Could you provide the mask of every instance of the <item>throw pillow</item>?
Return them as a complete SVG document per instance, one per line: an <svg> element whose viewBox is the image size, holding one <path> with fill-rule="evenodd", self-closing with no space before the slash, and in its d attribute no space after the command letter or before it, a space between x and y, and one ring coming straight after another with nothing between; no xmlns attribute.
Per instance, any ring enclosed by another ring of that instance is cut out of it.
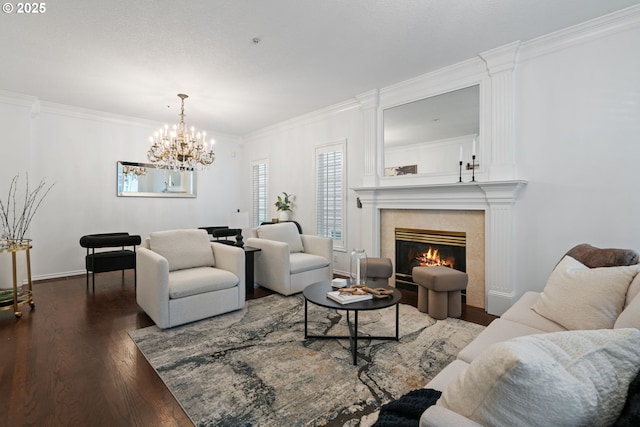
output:
<svg viewBox="0 0 640 427"><path fill-rule="evenodd" d="M635 250L629 249L599 248L586 244L580 244L569 250L565 255L570 256L590 268L621 266L627 266L639 263L639 255Z"/></svg>
<svg viewBox="0 0 640 427"><path fill-rule="evenodd" d="M150 249L167 259L170 271L199 267L211 267L215 266L215 262L212 248L206 231L199 229L189 229L185 230L173 230L154 232L150 234Z"/></svg>
<svg viewBox="0 0 640 427"><path fill-rule="evenodd" d="M482 425L501 426L576 426L580 425L599 426L610 426L621 413L629 386L636 374L640 361L640 330L629 328L612 330L558 332L526 336L495 344L479 355L446 389L437 404L467 417Z"/></svg>
<svg viewBox="0 0 640 427"><path fill-rule="evenodd" d="M284 222L282 223L265 225L257 228L257 234L259 238L283 242L288 244L289 246L290 253L300 252L304 251L302 240L295 224L291 222Z"/></svg>
<svg viewBox="0 0 640 427"><path fill-rule="evenodd" d="M638 271L638 265L630 266L594 268L591 269L569 256L565 256L551 274L545 287L538 300L531 308L540 315L561 325L569 330L586 329L608 329L613 328L615 322L624 307L625 297L630 283Z"/></svg>

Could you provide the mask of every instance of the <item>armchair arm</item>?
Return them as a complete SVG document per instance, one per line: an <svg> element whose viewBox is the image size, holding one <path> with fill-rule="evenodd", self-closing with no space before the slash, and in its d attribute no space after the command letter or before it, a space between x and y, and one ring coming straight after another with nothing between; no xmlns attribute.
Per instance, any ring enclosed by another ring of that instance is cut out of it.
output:
<svg viewBox="0 0 640 427"><path fill-rule="evenodd" d="M238 247L220 243L212 242L211 245L213 251L215 262L215 268L225 270L233 273L240 279L238 284L240 292L239 298L242 303L245 299L246 287L245 261L246 262L244 250Z"/></svg>
<svg viewBox="0 0 640 427"><path fill-rule="evenodd" d="M303 234L301 237L303 244L305 253L309 253L327 258L332 264L333 254L333 242L331 238L312 235L307 235Z"/></svg>
<svg viewBox="0 0 640 427"><path fill-rule="evenodd" d="M441 406L432 405L423 413L420 419L420 427L447 427L451 426L464 427L481 427L483 426L464 416Z"/></svg>
<svg viewBox="0 0 640 427"><path fill-rule="evenodd" d="M161 328L166 328L170 326L169 317L169 267L168 262L165 258L149 249L142 247L136 251L137 273L137 282L136 299L138 304L151 318Z"/></svg>
<svg viewBox="0 0 640 427"><path fill-rule="evenodd" d="M288 293L290 285L290 257L289 247L286 243L272 240L257 238L249 238L245 240L245 245L261 249L261 252L256 253L255 260L255 274L257 283L273 290L284 290Z"/></svg>

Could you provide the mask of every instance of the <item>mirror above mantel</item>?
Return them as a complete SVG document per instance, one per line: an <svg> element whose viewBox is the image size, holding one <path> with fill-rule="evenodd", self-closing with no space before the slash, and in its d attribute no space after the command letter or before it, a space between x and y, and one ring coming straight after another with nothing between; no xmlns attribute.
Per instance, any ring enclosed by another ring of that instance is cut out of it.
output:
<svg viewBox="0 0 640 427"><path fill-rule="evenodd" d="M383 122L384 176L392 176L412 174L429 175L440 175L457 174L459 170L459 161L463 160L463 170L471 168L471 156L475 138L478 145L475 150L480 150L480 90L480 85L478 84L383 109Z"/></svg>
<svg viewBox="0 0 640 427"><path fill-rule="evenodd" d="M117 164L117 196L122 197L151 197L192 198L196 198L196 171L191 169L187 170L175 170L160 168L152 164L118 161Z"/></svg>

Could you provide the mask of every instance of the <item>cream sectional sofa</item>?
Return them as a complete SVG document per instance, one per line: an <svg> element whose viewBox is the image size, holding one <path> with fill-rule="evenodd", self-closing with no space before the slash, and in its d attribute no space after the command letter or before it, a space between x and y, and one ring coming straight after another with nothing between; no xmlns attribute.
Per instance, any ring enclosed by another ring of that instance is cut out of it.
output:
<svg viewBox="0 0 640 427"><path fill-rule="evenodd" d="M580 245L568 252L555 268L543 292L527 292L500 318L495 320L477 337L458 354L457 358L424 387L443 391L441 398L424 412L420 421L420 426L543 425L571 425L589 413L589 425L608 425L615 413L621 411L631 381L637 376L640 364L640 278L637 252L627 251L615 260L600 258L611 255L611 250L598 249L585 245ZM621 273L620 277L606 277L604 288L599 275ZM589 392L594 392L596 403L591 407L583 399L590 399ZM564 418L570 411L583 412L574 418ZM602 396L610 397L607 407L602 408ZM579 388L579 381L588 383L586 392ZM576 260L572 255L595 267L590 268ZM595 262L583 255L585 251L600 262ZM527 371L531 366L535 374L527 379ZM594 304L604 306L602 315ZM554 412L556 403L565 409ZM605 378L603 384L598 384L599 376ZM581 287L575 290L576 280ZM629 267L616 267L621 263ZM563 376L571 372L568 379Z"/></svg>

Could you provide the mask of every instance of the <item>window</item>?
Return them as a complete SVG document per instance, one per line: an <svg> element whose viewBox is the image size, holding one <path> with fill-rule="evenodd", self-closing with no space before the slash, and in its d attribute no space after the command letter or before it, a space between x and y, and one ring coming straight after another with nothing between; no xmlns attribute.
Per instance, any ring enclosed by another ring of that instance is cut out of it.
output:
<svg viewBox="0 0 640 427"><path fill-rule="evenodd" d="M337 144L332 144L316 148L316 234L321 236L333 238L335 249L344 249L344 203L345 185L344 181L345 149L345 141Z"/></svg>
<svg viewBox="0 0 640 427"><path fill-rule="evenodd" d="M268 179L268 161L264 159L252 162L252 219L253 227L257 227L263 222L267 221L268 209L268 203L267 199L268 191L267 185Z"/></svg>

